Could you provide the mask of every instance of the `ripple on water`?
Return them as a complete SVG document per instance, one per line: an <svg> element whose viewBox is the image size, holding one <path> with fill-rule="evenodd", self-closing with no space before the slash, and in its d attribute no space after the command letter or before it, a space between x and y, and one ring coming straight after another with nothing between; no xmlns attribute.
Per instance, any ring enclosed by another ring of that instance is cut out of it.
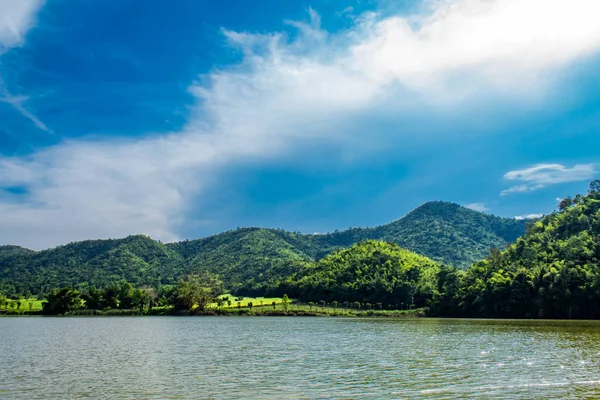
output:
<svg viewBox="0 0 600 400"><path fill-rule="evenodd" d="M212 398L246 398L267 399L304 398L540 398L599 397L600 345L600 324L592 322L421 320L302 318L125 318L0 318L0 398L12 399L109 398L113 399Z"/></svg>

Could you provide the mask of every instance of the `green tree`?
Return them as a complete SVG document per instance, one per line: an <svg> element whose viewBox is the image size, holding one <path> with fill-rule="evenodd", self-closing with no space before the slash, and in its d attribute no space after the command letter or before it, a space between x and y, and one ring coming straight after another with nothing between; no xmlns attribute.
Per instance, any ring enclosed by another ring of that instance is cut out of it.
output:
<svg viewBox="0 0 600 400"><path fill-rule="evenodd" d="M331 304L334 309L334 312L338 306L339 302L337 301L332 301L332 303Z"/></svg>
<svg viewBox="0 0 600 400"><path fill-rule="evenodd" d="M62 289L53 289L47 297L47 301L43 304L43 313L51 315L61 315L81 308L82 304L82 300L81 293L71 288L64 288Z"/></svg>
<svg viewBox="0 0 600 400"><path fill-rule="evenodd" d="M150 310L154 301L156 297L156 293L153 288L138 288L133 291L131 303L134 308L138 309L140 313L144 313L146 310Z"/></svg>
<svg viewBox="0 0 600 400"><path fill-rule="evenodd" d="M283 309L287 312L289 307L290 301L287 295L288 294L284 294L282 300Z"/></svg>
<svg viewBox="0 0 600 400"><path fill-rule="evenodd" d="M86 308L93 310L97 310L103 308L103 291L98 289L95 287L91 287L85 291L82 295L83 301L84 299Z"/></svg>
<svg viewBox="0 0 600 400"><path fill-rule="evenodd" d="M563 212L564 211L570 207L573 204L573 200L569 197L567 196L559 201L558 206L559 211Z"/></svg>
<svg viewBox="0 0 600 400"><path fill-rule="evenodd" d="M191 274L185 280L180 280L177 286L174 307L177 310L191 310L195 307L199 310L204 310L208 304L212 302L220 293L222 285L221 281L216 276L206 273L201 274Z"/></svg>

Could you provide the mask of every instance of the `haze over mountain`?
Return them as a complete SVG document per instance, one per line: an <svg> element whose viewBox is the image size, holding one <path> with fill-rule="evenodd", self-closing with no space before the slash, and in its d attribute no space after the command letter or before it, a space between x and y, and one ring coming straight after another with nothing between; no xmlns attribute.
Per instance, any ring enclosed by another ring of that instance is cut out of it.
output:
<svg viewBox="0 0 600 400"><path fill-rule="evenodd" d="M187 273L204 269L220 274L228 289L252 292L264 292L305 264L322 258L333 251L369 239L388 241L439 262L464 268L486 257L491 248L503 248L524 233L526 221L496 217L447 202L430 202L424 204L397 221L373 228L356 228L324 234L311 235L266 228L241 228L205 238L165 244L144 235L134 235L122 239L92 240L77 242L38 252L15 246L0 246L0 286L10 291L40 293L54 287L91 285L100 286L125 279L135 285L155 285L172 283Z"/></svg>

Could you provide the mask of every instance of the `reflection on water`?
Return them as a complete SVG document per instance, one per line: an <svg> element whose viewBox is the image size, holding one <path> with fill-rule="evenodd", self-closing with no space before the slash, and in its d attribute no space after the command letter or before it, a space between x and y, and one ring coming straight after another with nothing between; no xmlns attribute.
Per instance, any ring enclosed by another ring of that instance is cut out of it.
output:
<svg viewBox="0 0 600 400"><path fill-rule="evenodd" d="M420 320L247 317L197 317L97 318L0 318L0 399L112 398L117 399L211 398L401 398L600 398L600 323L569 321Z"/></svg>

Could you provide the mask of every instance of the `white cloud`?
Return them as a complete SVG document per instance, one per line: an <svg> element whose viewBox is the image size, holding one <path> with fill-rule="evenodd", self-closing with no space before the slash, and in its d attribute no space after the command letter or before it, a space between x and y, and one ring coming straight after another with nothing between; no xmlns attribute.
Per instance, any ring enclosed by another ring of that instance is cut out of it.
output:
<svg viewBox="0 0 600 400"><path fill-rule="evenodd" d="M41 6L43 2L42 0L0 0L0 54L6 49L19 46L24 42L24 38L26 33L34 22L35 15L37 11Z"/></svg>
<svg viewBox="0 0 600 400"><path fill-rule="evenodd" d="M319 16L312 10L310 23L293 23L302 33L291 42L282 33L264 34L224 31L231 45L241 48L245 55L243 63L232 68L213 72L200 83L193 84L189 90L197 99L197 106L188 124L180 132L139 140L83 141L67 142L25 157L0 157L0 185L20 185L28 188L26 196L0 202L0 213L3 227L0 242L23 244L38 248L84 238L122 236L131 233L146 233L163 240L176 239L179 225L199 194L210 197L210 184L222 166L283 156L297 145L318 140L352 143L350 136L365 133L352 131L355 118L377 115L392 116L415 113L426 108L431 114L437 105L468 105L472 94L508 91L515 101L544 89L553 71L600 49L599 1L595 0L552 1L542 0L456 0L436 2L428 14L408 16L382 16L372 13L359 16L354 27L344 32L332 34L319 28ZM10 42L13 46L21 43L25 30L13 27ZM18 97L4 94L5 99L19 105ZM546 183L523 181L527 188ZM11 0L0 0L1 4L12 4Z"/></svg>
<svg viewBox="0 0 600 400"><path fill-rule="evenodd" d="M465 207L476 211L483 212L491 210L483 203L472 203L470 204L465 205Z"/></svg>
<svg viewBox="0 0 600 400"><path fill-rule="evenodd" d="M514 193L518 193L529 192L541 189L549 185L587 180L593 179L596 172L594 164L579 164L570 168L559 164L539 164L532 167L521 170L511 171L504 175L504 179L512 181L525 182L502 191L501 195L506 195Z"/></svg>
<svg viewBox="0 0 600 400"><path fill-rule="evenodd" d="M533 213L535 214L530 214L518 216L515 216L515 219L519 220L532 219L536 219L541 218L545 215L541 213Z"/></svg>
<svg viewBox="0 0 600 400"><path fill-rule="evenodd" d="M7 51L12 48L20 46L24 43L26 33L34 23L35 16L43 3L43 0L0 0L0 56ZM49 131L45 124L25 107L24 104L27 100L27 96L15 96L10 93L1 74L0 76L0 101L11 105L24 117L30 120L40 129L44 131Z"/></svg>

